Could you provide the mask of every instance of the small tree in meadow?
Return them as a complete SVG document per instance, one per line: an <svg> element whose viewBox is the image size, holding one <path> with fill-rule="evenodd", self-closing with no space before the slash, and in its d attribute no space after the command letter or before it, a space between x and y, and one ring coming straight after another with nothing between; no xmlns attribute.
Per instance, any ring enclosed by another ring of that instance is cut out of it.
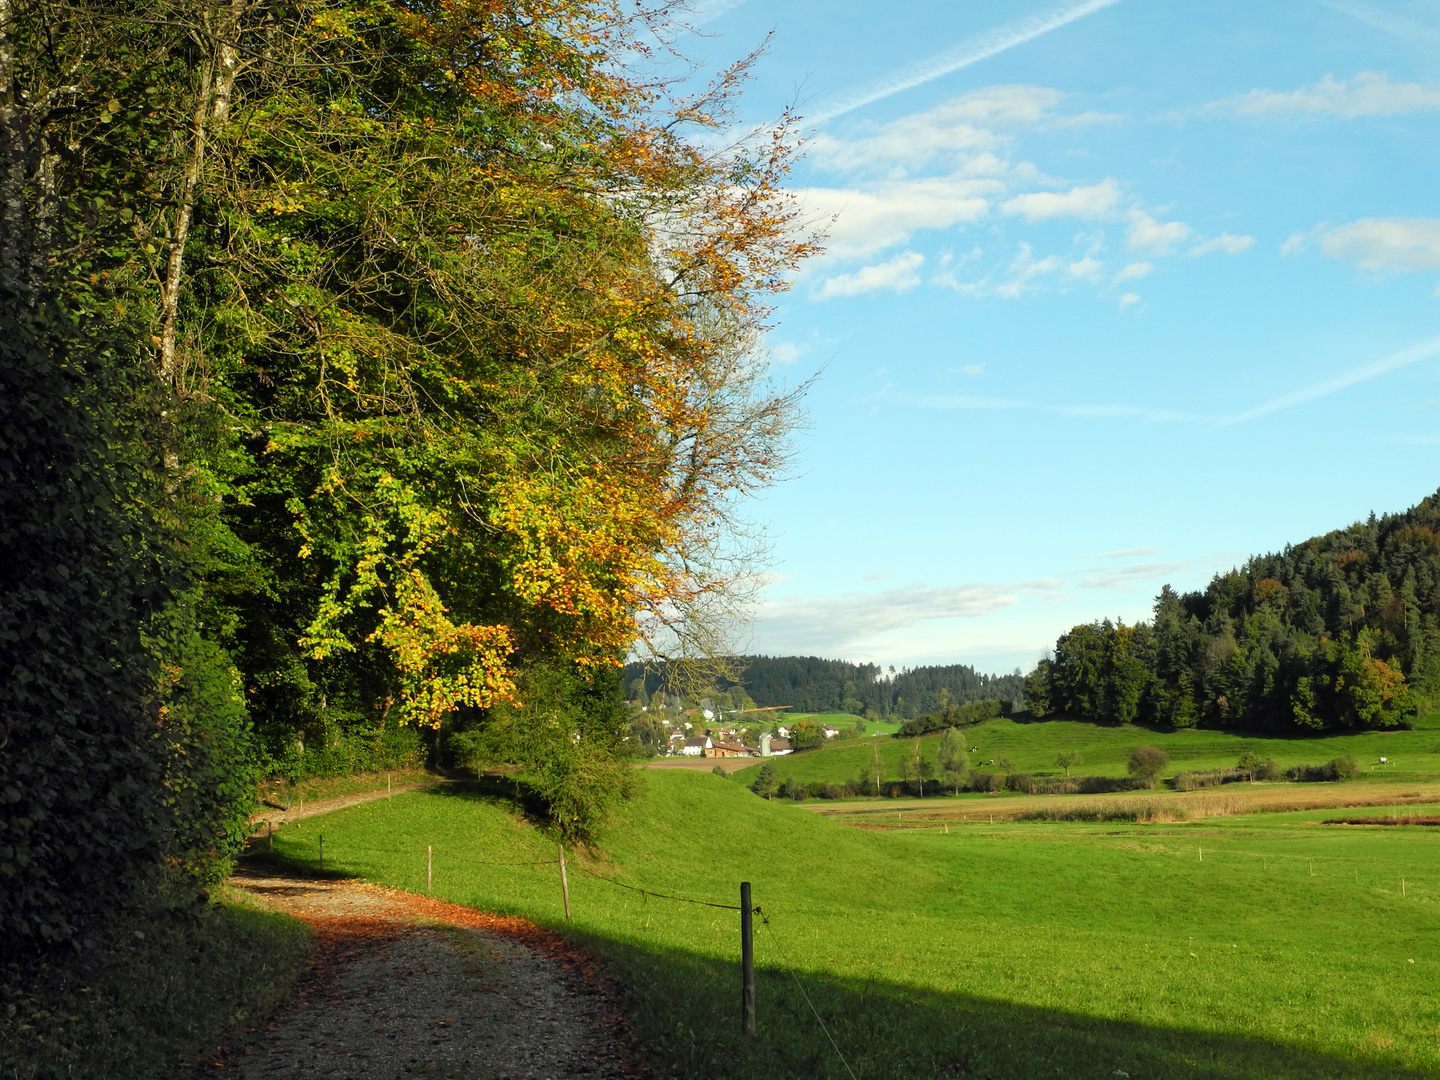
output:
<svg viewBox="0 0 1440 1080"><path fill-rule="evenodd" d="M756 794L766 798L773 798L779 783L777 770L773 764L767 763L761 767L756 778L751 786L751 790Z"/></svg>
<svg viewBox="0 0 1440 1080"><path fill-rule="evenodd" d="M913 743L911 751L904 755L901 760L901 770L903 778L917 783L920 795L923 799L923 783L933 774L933 766L923 755L918 738Z"/></svg>
<svg viewBox="0 0 1440 1080"><path fill-rule="evenodd" d="M957 728L949 728L941 738L937 754L937 759L941 780L946 786L951 786L957 795L969 772L969 762L964 740Z"/></svg>
<svg viewBox="0 0 1440 1080"><path fill-rule="evenodd" d="M1263 767L1264 761L1254 751L1246 751L1240 755L1236 765L1236 770L1244 774L1247 780L1253 780L1257 771Z"/></svg>
<svg viewBox="0 0 1440 1080"><path fill-rule="evenodd" d="M1066 777L1069 778L1071 768L1083 762L1082 754L1075 750L1064 750L1059 753L1056 758L1054 763L1058 766L1064 769Z"/></svg>
<svg viewBox="0 0 1440 1080"><path fill-rule="evenodd" d="M872 756L867 768L867 779L873 785L876 797L880 795L880 786L884 773L884 767L878 746L872 745Z"/></svg>
<svg viewBox="0 0 1440 1080"><path fill-rule="evenodd" d="M1151 783L1168 765L1168 756L1162 749L1152 746L1140 746L1133 750L1127 766L1130 774Z"/></svg>

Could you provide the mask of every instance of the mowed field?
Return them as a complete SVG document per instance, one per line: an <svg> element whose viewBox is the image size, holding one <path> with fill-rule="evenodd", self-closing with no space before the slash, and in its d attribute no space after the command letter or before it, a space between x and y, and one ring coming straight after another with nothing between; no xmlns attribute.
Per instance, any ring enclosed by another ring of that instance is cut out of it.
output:
<svg viewBox="0 0 1440 1080"><path fill-rule="evenodd" d="M1225 815L1159 824L936 820L903 822L903 829L860 828L810 810L817 806L896 811L890 800L853 804L761 801L733 778L683 771L642 772L641 790L588 851L571 853L572 933L591 945L630 992L642 1050L656 1071L690 1077L1367 1077L1440 1075L1440 831L1420 826L1326 826L1327 809ZM285 827L275 835L276 857L313 862L323 831L326 868L414 891L425 888L425 847L434 848L434 892L451 900L564 926L554 843L495 788L450 786L357 807ZM736 905L740 880L750 880L764 921L756 920L760 1034L750 1041L739 1033L738 912L677 899ZM1281 785L1338 804L1367 784ZM1409 814L1440 813L1440 800L1410 796L1402 809ZM1047 801L1069 805L1088 797L1058 796Z"/></svg>
<svg viewBox="0 0 1440 1080"><path fill-rule="evenodd" d="M1035 720L1023 715L963 728L973 768L980 771L998 771L986 763L1008 757L1017 772L1040 776L1064 775L1054 759L1063 750L1079 751L1083 760L1072 768L1072 775L1124 776L1130 752L1141 744L1159 746L1171 759L1162 779L1183 771L1201 771L1233 767L1241 753L1248 751L1277 760L1283 766L1323 763L1341 755L1354 755L1367 779L1440 778L1440 729L1385 732L1368 731L1322 738L1275 738L1209 730L1158 731L1133 725L1101 725L1060 717ZM889 779L899 778L899 757L910 750L914 740L882 737L843 741L814 751L772 759L782 777L793 776L798 782L843 782L864 771L878 749ZM924 755L933 762L940 737L939 733L919 739ZM754 775L741 771L736 777L747 782ZM1379 765L1378 758L1387 757L1389 764ZM749 767L758 771L762 763L756 762Z"/></svg>

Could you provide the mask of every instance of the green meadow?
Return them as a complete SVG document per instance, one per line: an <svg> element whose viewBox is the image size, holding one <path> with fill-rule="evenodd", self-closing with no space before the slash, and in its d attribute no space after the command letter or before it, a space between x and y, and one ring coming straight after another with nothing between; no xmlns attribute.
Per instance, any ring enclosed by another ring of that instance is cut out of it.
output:
<svg viewBox="0 0 1440 1080"><path fill-rule="evenodd" d="M1060 776L1064 772L1054 761L1062 750L1080 751L1082 762L1071 769L1075 775L1124 776L1130 752L1143 743L1163 748L1171 760L1163 778L1185 771L1201 771L1233 767L1241 753L1250 751L1285 765L1322 763L1341 755L1353 755L1361 765L1362 777L1399 779L1440 774L1440 731L1428 728L1394 732L1366 731L1320 738L1277 738L1211 730L1159 730L1133 725L1101 725L1060 717L1036 720L1024 713L963 729L975 770L997 771L986 762L1007 758L1018 772L1039 776ZM899 758L910 750L914 740L882 737L838 742L809 752L773 759L781 777L793 776L798 782L843 782L865 770L877 748L886 766L886 778L899 778ZM934 761L939 733L919 739L925 756ZM733 774L748 784L762 763ZM1388 765L1377 764L1381 756L1388 758Z"/></svg>
<svg viewBox="0 0 1440 1080"><path fill-rule="evenodd" d="M288 826L275 834L275 858L313 864L323 832L326 869L410 890L425 889L425 847L434 848L434 892L445 898L559 927L593 947L627 990L641 1051L657 1074L693 1077L1204 1077L1208 1078L1429 1076L1440 1072L1440 838L1425 827L1324 826L1325 811L1266 814L1169 825L1006 823L880 831L854 828L791 803L761 801L734 780L699 772L652 772L591 850L571 853L572 924L564 925L554 842L509 797L505 785L460 785L403 795ZM750 880L765 921L756 927L758 1035L749 1041L739 1033L739 912L674 900L737 904L739 881ZM1190 742L1202 762L1219 744L1203 736ZM1036 727L1011 723L993 736L1027 737Z"/></svg>

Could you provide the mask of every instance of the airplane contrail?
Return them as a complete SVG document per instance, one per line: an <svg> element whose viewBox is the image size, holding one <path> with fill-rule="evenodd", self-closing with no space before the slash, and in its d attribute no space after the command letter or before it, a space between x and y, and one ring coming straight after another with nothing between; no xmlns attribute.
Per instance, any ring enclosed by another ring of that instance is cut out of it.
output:
<svg viewBox="0 0 1440 1080"><path fill-rule="evenodd" d="M1024 18L964 40L946 51L904 67L843 99L813 118L812 123L822 123L855 109L969 66L1043 35L1093 13L1116 4L1121 0L1085 0L1077 4L1072 4Z"/></svg>
<svg viewBox="0 0 1440 1080"><path fill-rule="evenodd" d="M1274 399L1237 415L1220 420L1217 426L1227 426L1244 422L1332 394L1355 384L1404 367L1416 362L1440 355L1440 337L1435 337L1339 375Z"/></svg>

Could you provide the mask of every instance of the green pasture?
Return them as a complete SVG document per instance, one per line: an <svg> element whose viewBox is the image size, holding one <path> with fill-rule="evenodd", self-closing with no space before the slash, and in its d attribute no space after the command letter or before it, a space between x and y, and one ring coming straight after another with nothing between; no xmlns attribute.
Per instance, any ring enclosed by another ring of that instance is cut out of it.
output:
<svg viewBox="0 0 1440 1080"><path fill-rule="evenodd" d="M1079 750L1083 761L1071 769L1073 775L1124 776L1130 752L1143 743L1164 748L1170 759L1166 777L1179 772L1231 768L1245 750L1279 761L1282 766L1323 763L1341 755L1353 755L1362 766L1362 776L1392 779L1440 772L1440 730L1423 729L1389 732L1367 731L1325 737L1279 738L1221 731L1188 729L1163 731L1132 725L1108 726L1059 717L1036 720L1023 715L961 729L968 747L979 748L969 756L973 767L981 771L997 771L986 762L1008 757L1018 772L1039 776L1064 775L1054 761L1061 750ZM889 780L900 779L899 758L910 750L914 740L882 738L874 740L848 741L772 760L782 778L792 776L799 782L844 782L867 768L875 747L879 750ZM920 739L924 755L933 761L941 735L937 733ZM762 763L732 774L742 783L749 784ZM1378 765L1380 756L1388 757L1389 765Z"/></svg>
<svg viewBox="0 0 1440 1080"><path fill-rule="evenodd" d="M641 793L602 834L598 849L571 855L572 933L598 951L629 991L639 1044L657 1072L694 1077L1195 1077L1216 1078L1429 1076L1440 1068L1440 829L1320 825L1331 812L1281 813L1177 825L1135 826L1021 823L882 832L855 829L788 803L761 801L730 780L703 772L646 773ZM435 893L462 903L563 926L554 843L506 798L506 789L453 786L374 802L289 826L275 836L276 857L313 863L322 831L328 869L415 891L425 888L425 846L434 847ZM756 926L760 1035L748 1042L738 1032L738 913L629 890L579 871L581 867L635 889L735 905L740 880L749 880L767 923Z"/></svg>

